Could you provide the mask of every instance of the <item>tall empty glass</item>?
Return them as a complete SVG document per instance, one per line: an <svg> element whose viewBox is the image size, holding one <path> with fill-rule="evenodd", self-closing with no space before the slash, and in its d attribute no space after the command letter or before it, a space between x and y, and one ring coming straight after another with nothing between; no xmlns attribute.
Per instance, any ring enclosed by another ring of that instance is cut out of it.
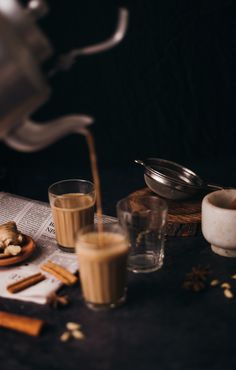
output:
<svg viewBox="0 0 236 370"><path fill-rule="evenodd" d="M128 260L128 270L135 272L151 272L157 270L162 267L163 263L164 255L165 229L166 224L168 207L165 201L155 196L137 196L135 197L128 197L119 201L117 204L117 212L119 223L126 231L129 237L130 244L130 248Z"/></svg>

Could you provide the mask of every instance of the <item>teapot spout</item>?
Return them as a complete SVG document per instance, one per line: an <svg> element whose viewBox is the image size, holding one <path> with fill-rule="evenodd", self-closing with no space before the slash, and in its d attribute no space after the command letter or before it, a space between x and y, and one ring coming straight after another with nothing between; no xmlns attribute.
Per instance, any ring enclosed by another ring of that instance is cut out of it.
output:
<svg viewBox="0 0 236 370"><path fill-rule="evenodd" d="M46 147L55 142L61 138L73 133L85 134L87 130L86 129L89 125L93 123L94 119L92 117L85 115L70 115L72 116L67 116L42 124L37 123L28 119L26 119L24 123L4 138L5 143L10 147L16 150L24 152L34 152L42 149Z"/></svg>

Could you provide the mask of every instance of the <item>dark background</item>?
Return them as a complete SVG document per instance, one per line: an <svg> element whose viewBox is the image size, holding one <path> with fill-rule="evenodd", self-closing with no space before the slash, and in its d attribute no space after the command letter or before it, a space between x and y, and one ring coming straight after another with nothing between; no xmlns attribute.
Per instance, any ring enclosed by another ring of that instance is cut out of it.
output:
<svg viewBox="0 0 236 370"><path fill-rule="evenodd" d="M60 74L50 81L53 91L51 98L32 118L43 121L69 113L87 113L97 117L93 129L96 140L102 182L104 213L115 214L116 201L131 191L143 186L143 170L133 164L133 158L151 156L162 157L183 163L198 171L204 178L227 185L236 186L235 160L236 156L235 92L236 6L235 0L174 1L170 0L128 0L119 4L126 4L130 11L130 24L127 38L116 48L103 54L80 59L70 72ZM235 293L235 286L230 276L235 273L235 260L222 258L212 253L207 242L201 236L190 238L175 238L167 241L165 264L159 273L129 276L128 302L122 309L93 315L84 305L78 288L70 290L71 306L56 312L45 306L39 309L37 305L1 299L1 309L44 319L49 323L48 331L35 340L10 331L1 331L1 369L31 370L36 369L102 369L221 370L235 370L236 357L235 348L235 299L226 300L221 289L216 288L196 294L182 290L182 284L186 273L190 271L192 266L211 266L213 278L230 282ZM83 137L73 135L66 138L41 152L33 154L17 153L0 144L0 183L6 190L33 198L47 200L47 187L51 182L68 177L90 177L87 150ZM51 39L58 54L73 48L105 39L113 30L119 3L115 1L54 0L50 2L51 14L39 23ZM71 342L62 346L58 339L69 320L81 323L86 336L85 342Z"/></svg>
<svg viewBox="0 0 236 370"><path fill-rule="evenodd" d="M189 166L198 171L204 170L199 174L210 177L217 181L216 173L227 167L226 181L232 184L231 176L236 156L236 123L235 93L236 81L235 65L236 57L236 5L234 0L173 1L175 0L153 1L140 0L106 1L50 0L50 14L40 21L40 25L52 42L56 56L74 47L82 46L103 40L113 32L117 19L117 9L119 5L126 5L130 12L130 22L127 36L119 46L103 54L80 58L69 72L62 72L49 81L52 88L52 94L50 100L34 114L33 119L43 122L64 114L85 113L95 116L96 120L92 129L95 136L100 169L127 166L133 167L133 159L153 156L173 160ZM40 178L51 173L51 181L66 177L82 177L89 168L87 148L83 137L71 135L41 152L30 154L17 153L1 144L0 148L1 156L0 163L12 185L12 191L17 192L17 186L22 179L25 172L37 177L36 184L40 185ZM216 169L213 177L210 170L214 164ZM46 63L44 70L50 68Z"/></svg>

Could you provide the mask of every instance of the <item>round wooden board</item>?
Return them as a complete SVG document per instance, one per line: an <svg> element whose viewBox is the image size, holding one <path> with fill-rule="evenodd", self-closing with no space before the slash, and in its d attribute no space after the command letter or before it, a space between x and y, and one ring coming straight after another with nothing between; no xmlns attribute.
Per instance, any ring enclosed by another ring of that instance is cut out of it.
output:
<svg viewBox="0 0 236 370"><path fill-rule="evenodd" d="M36 244L35 242L30 236L24 235L25 241L24 245L22 246L22 250L20 254L18 256L14 256L1 259L0 260L0 267L4 267L16 264L21 262L25 260L32 255L32 254L36 248Z"/></svg>
<svg viewBox="0 0 236 370"><path fill-rule="evenodd" d="M165 199L168 204L168 221L167 232L168 236L190 236L199 235L201 228L201 204L203 196L199 196L190 199L190 200L177 201ZM140 196L149 195L158 196L147 188L143 188L129 195L132 196Z"/></svg>

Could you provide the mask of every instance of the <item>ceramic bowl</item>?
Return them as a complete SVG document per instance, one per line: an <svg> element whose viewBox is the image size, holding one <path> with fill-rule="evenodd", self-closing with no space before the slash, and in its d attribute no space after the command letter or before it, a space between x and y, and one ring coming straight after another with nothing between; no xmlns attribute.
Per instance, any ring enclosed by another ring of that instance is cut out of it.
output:
<svg viewBox="0 0 236 370"><path fill-rule="evenodd" d="M236 257L236 189L232 189L228 190L221 190L213 192L209 194L203 199L202 204L202 231L205 238L211 245L212 251L219 255L227 257Z"/></svg>

